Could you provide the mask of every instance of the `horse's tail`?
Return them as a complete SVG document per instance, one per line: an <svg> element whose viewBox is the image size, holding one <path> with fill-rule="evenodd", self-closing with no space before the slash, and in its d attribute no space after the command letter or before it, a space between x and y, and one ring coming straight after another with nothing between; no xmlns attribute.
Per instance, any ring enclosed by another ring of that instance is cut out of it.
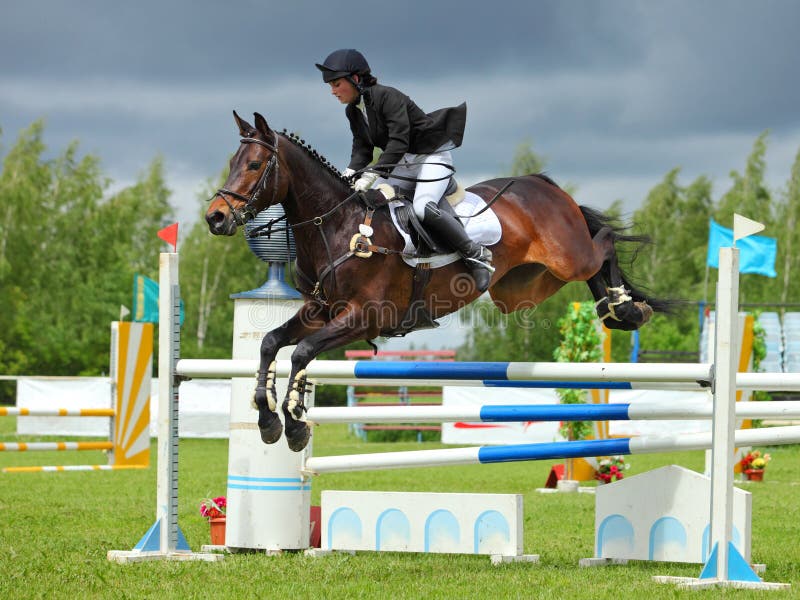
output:
<svg viewBox="0 0 800 600"><path fill-rule="evenodd" d="M604 227L610 228L613 232L613 240L619 257L618 242L629 245L624 254L627 259L626 263L631 264L635 259L640 249L651 242L650 236L642 235L635 235L626 233L628 227L622 225L615 219L597 210L584 206L579 206L591 235L593 236ZM642 288L634 283L621 267L618 267L619 274L626 289L634 302L646 302L655 312L672 313L680 303L679 301L654 297L650 295ZM611 268L606 262L600 271L604 273L604 278L608 281L607 274Z"/></svg>

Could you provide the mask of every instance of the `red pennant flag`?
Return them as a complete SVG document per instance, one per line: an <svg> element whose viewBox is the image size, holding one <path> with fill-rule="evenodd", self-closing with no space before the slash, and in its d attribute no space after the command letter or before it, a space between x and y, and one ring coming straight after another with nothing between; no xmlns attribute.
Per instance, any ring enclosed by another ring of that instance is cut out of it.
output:
<svg viewBox="0 0 800 600"><path fill-rule="evenodd" d="M162 229L157 232L158 237L173 247L173 252L177 252L178 224L177 222Z"/></svg>

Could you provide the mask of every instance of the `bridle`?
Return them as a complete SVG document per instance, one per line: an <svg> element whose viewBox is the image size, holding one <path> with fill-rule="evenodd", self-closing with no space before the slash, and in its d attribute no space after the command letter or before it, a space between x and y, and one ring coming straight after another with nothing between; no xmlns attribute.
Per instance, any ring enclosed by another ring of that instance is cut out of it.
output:
<svg viewBox="0 0 800 600"><path fill-rule="evenodd" d="M278 190L279 170L278 155L279 135L274 131L274 145L252 137L245 137L240 140L241 144L252 143L260 145L272 151L272 155L258 180L250 193L249 197L224 188L219 188L209 200L210 201L219 196L225 201L237 226L242 226L255 217L259 211L255 207L260 195L266 188L272 169L275 169L273 189L273 201L277 196ZM244 202L245 206L240 210L234 207L227 196L231 196Z"/></svg>

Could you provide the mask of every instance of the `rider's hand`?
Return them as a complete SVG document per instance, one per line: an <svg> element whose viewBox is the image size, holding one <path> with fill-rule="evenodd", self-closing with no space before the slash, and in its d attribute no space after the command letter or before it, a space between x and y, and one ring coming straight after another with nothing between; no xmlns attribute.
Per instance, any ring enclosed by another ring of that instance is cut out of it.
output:
<svg viewBox="0 0 800 600"><path fill-rule="evenodd" d="M356 172L355 170L348 167L342 173L342 177L346 179L349 179L353 177L353 176Z"/></svg>
<svg viewBox="0 0 800 600"><path fill-rule="evenodd" d="M353 186L354 191L362 192L370 189L377 178L377 174L373 173L363 173Z"/></svg>

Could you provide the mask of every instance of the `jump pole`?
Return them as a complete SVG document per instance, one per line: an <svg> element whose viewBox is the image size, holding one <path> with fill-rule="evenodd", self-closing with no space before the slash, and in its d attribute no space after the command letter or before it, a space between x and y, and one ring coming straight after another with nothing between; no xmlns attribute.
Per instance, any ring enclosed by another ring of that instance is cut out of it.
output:
<svg viewBox="0 0 800 600"><path fill-rule="evenodd" d="M175 369L180 351L180 310L179 257L177 253L161 253L159 271L159 398L156 521L131 551L108 551L107 560L123 563L138 562L148 560L197 560L214 561L223 559L223 555L207 553L192 553L178 525L178 452L179 434L178 391L179 381Z"/></svg>
<svg viewBox="0 0 800 600"><path fill-rule="evenodd" d="M654 580L665 583L674 583L688 588L727 587L745 587L755 589L787 589L789 584L763 582L739 553L733 543L733 483L734 451L736 446L764 443L782 443L776 438L782 433L787 436L784 443L791 443L793 427L776 428L774 435L766 437L763 441L740 439L735 429L736 378L737 362L735 349L738 319L739 271L739 251L735 246L736 241L762 230L764 225L734 214L733 247L721 247L719 253L719 274L717 288L717 305L714 363L716 370L714 380L714 405L712 429L712 455L709 557L698 579L662 576L656 576Z"/></svg>
<svg viewBox="0 0 800 600"><path fill-rule="evenodd" d="M523 387L593 389L637 389L694 390L711 389L711 363L529 363L511 362L435 363L396 361L369 361L313 360L307 368L307 376L316 383L344 385L355 384L385 386L427 386L434 382L439 385L498 387ZM176 366L177 375L193 378L254 378L259 366L258 360L204 359L179 359ZM736 388L769 391L800 391L800 373L735 373ZM291 369L290 360L277 360L277 377L288 377Z"/></svg>
<svg viewBox="0 0 800 600"><path fill-rule="evenodd" d="M463 406L413 406L315 407L308 409L308 420L316 424L345 423L416 423L439 422L504 422L559 421L632 420L692 420L711 419L713 415L713 403L678 403L671 405L644 403L581 404L563 405L509 405ZM736 418L800 419L800 401L784 401L780 402L736 402Z"/></svg>
<svg viewBox="0 0 800 600"><path fill-rule="evenodd" d="M643 454L707 449L712 447L712 433L697 433L598 440L476 447L317 457L307 458L304 473L312 475L340 472L480 464L573 458L596 456ZM779 444L800 443L800 425L764 429L749 429L736 431L736 445L742 446L771 443Z"/></svg>

